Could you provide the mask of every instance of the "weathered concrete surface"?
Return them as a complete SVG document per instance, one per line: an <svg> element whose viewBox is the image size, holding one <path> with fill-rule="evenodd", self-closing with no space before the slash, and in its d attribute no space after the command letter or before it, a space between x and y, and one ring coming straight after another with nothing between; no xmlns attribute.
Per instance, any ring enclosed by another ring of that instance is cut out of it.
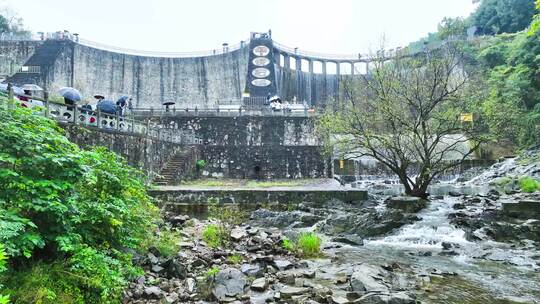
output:
<svg viewBox="0 0 540 304"><path fill-rule="evenodd" d="M175 155L183 152L187 148L178 144L159 140L135 134L120 132L121 131L78 127L71 125L64 125L63 127L66 131L66 135L68 139L83 148L87 148L95 146L103 146L124 157L130 165L137 167L145 171L151 180L161 172L167 162Z"/></svg>
<svg viewBox="0 0 540 304"><path fill-rule="evenodd" d="M154 121L163 126L184 131L193 131L196 137L202 139L201 156L207 163L202 176L238 178L308 178L327 177L331 175L331 168L329 160L322 154L320 145L314 130L314 119L306 117L273 117L251 116L229 117L163 117Z"/></svg>
<svg viewBox="0 0 540 304"><path fill-rule="evenodd" d="M20 68L34 53L36 49L40 47L44 43L41 41L0 41L0 75L11 75L17 72Z"/></svg>
<svg viewBox="0 0 540 304"><path fill-rule="evenodd" d="M176 189L168 187L149 190L149 194L162 204L189 203L193 203L197 204L206 203L211 198L221 203L252 204L263 203L299 203L304 202L323 203L333 199L337 199L346 202L359 202L367 199L367 191L350 189L342 190L321 190L311 189L307 190L303 189L208 189L190 189L180 188Z"/></svg>
<svg viewBox="0 0 540 304"><path fill-rule="evenodd" d="M247 47L224 54L203 57L181 58L150 57L130 55L102 50L82 45L69 41L47 41L49 45L56 44L62 48L53 59L48 58L38 65L50 67L36 79L37 84L53 92L64 86L73 86L80 90L82 94L89 98L96 93L101 93L111 98L117 98L124 93L134 96L134 107L152 107L160 110L164 101L173 101L180 107L184 105L196 105L203 106L213 104L220 100L239 99L246 83L248 52ZM21 82L26 81L20 77Z"/></svg>

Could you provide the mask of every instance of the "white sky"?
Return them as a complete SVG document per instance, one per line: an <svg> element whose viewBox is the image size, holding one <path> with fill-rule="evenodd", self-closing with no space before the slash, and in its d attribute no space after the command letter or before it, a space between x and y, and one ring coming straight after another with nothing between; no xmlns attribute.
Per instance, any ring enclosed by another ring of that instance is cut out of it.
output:
<svg viewBox="0 0 540 304"><path fill-rule="evenodd" d="M271 28L274 40L289 46L311 51L331 53L362 53L378 47L384 35L387 48L405 45L436 30L438 23L445 17L468 16L476 6L469 0L187 0L0 0L0 4L8 5L22 17L27 28L33 31L53 32L64 29L90 40L131 49L161 51L198 51L219 48L224 41L232 45L248 38L250 31L266 31Z"/></svg>

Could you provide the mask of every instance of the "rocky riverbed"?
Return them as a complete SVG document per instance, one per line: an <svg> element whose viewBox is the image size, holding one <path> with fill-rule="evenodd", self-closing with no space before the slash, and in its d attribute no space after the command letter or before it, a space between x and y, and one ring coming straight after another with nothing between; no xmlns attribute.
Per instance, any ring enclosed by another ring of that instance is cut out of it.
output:
<svg viewBox="0 0 540 304"><path fill-rule="evenodd" d="M438 185L446 191L435 191L429 202L405 198L390 198L386 193L376 192L393 190L393 184L386 181L373 181L367 186L373 194L368 200L351 204L334 200L321 204L303 203L298 205L276 208L269 206L248 212L247 217L239 224L228 226L227 244L213 249L202 240L202 230L214 219L198 219L176 214L165 214L166 221L182 230L183 239L179 253L171 258L162 258L156 250L135 258L147 272L132 283L125 293L125 303L424 303L540 303L540 214L533 211L540 198L538 193L522 193L514 186L489 185L492 181L506 176L527 174L538 177L540 164L523 166L514 161L511 165L507 163L499 164L474 178ZM284 239L294 240L304 231L316 232L322 239L322 256L314 259L303 259L284 249L282 245ZM504 207L521 202L533 202L518 206Z"/></svg>

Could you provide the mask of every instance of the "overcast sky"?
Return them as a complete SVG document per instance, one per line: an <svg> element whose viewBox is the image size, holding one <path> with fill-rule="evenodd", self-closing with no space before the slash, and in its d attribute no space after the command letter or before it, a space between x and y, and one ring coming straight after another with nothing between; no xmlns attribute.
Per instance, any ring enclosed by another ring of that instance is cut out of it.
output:
<svg viewBox="0 0 540 304"><path fill-rule="evenodd" d="M233 44L248 38L250 32L272 30L274 40L289 46L311 51L331 53L358 53L377 48L383 35L389 48L405 45L436 30L438 24L443 17L467 16L476 8L471 0L153 0L0 0L0 4L8 5L22 17L27 28L33 31L53 32L64 29L90 40L131 49L162 51L196 51L219 48L222 42Z"/></svg>

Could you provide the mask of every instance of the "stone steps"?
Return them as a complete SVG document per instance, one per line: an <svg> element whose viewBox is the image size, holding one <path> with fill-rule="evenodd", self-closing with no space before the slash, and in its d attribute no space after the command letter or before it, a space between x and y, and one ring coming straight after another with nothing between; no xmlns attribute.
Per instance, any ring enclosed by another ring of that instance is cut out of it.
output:
<svg viewBox="0 0 540 304"><path fill-rule="evenodd" d="M188 158L184 152L180 152L173 156L173 157L163 168L160 173L160 177L154 180L154 184L159 185L169 185L174 182L175 174L178 170L183 168Z"/></svg>

